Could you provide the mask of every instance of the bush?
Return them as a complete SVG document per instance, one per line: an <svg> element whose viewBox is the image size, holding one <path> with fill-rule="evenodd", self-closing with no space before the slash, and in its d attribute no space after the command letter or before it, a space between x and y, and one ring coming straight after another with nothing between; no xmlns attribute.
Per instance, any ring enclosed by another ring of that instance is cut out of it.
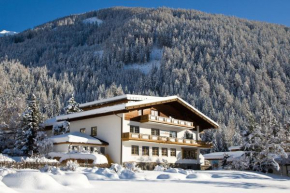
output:
<svg viewBox="0 0 290 193"><path fill-rule="evenodd" d="M65 169L64 167L65 170L76 171L79 166L78 162L77 161L77 160L74 161L70 160L68 161L67 161Z"/></svg>

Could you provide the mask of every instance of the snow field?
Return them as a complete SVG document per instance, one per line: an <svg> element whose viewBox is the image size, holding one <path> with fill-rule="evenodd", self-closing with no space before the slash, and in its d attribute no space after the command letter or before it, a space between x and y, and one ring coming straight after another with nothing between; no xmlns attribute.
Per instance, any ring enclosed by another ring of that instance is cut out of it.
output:
<svg viewBox="0 0 290 193"><path fill-rule="evenodd" d="M88 24L98 24L99 25L103 23L103 21L102 20L97 18L98 17L90 17L92 18L88 18L84 20L83 19L83 23Z"/></svg>
<svg viewBox="0 0 290 193"><path fill-rule="evenodd" d="M165 170L161 167L156 167L156 171L140 171L134 172L117 164L113 164L111 168L77 168L76 171L62 171L55 167L47 168L41 172L38 170L15 170L1 169L3 178L0 182L0 193L18 192L19 193L30 193L39 192L48 193L57 191L64 193L75 193L84 191L88 193L100 192L106 192L111 193L120 192L164 192L169 193L198 191L202 191L205 193L212 192L216 193L221 192L225 193L232 192L240 192L244 193L251 192L273 193L286 192L290 192L290 178L273 175L266 175L252 172L232 171L226 171L222 170L214 171L202 171L186 170L175 168L170 168Z"/></svg>

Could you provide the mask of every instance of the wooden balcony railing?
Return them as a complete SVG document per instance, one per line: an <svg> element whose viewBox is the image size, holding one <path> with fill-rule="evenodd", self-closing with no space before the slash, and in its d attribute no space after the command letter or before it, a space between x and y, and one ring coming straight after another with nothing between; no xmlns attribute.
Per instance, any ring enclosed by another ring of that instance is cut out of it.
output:
<svg viewBox="0 0 290 193"><path fill-rule="evenodd" d="M152 115L148 114L150 115L145 115L141 116L141 123L148 122L155 122L159 123L172 125L177 126L185 127L190 128L194 128L194 123L192 122L182 120L171 118L158 116Z"/></svg>
<svg viewBox="0 0 290 193"><path fill-rule="evenodd" d="M122 136L122 140L125 141L133 140L138 141L143 141L157 143L171 144L182 145L199 147L206 148L211 148L212 146L212 144L206 142L193 140L191 139L173 138L169 137L152 135L147 134L131 133L127 132L129 133L123 133Z"/></svg>

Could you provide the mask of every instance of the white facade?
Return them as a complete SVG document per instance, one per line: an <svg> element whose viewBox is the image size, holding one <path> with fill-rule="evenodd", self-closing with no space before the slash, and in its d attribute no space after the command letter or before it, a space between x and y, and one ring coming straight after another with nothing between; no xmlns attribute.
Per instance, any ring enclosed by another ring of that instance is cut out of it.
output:
<svg viewBox="0 0 290 193"><path fill-rule="evenodd" d="M123 142L123 152L122 158L123 156L123 162L129 162L133 161L138 162L161 162L165 160L169 163L190 164L203 164L204 160L203 156L199 153L199 149L190 147L189 146L185 146L166 144L162 144L146 142L126 141L127 142ZM188 148L195 149L197 150L199 159L182 159L182 148ZM139 148L139 155L132 155L131 150L132 145L133 146L138 146ZM145 146L149 147L149 156L146 156L142 155L142 147ZM158 147L159 149L159 156L156 156L152 154L152 148L154 147ZM168 155L166 156L162 156L162 148L167 148L168 150ZM176 151L176 156L171 156L171 149L175 149Z"/></svg>
<svg viewBox="0 0 290 193"><path fill-rule="evenodd" d="M160 129L160 136L164 136L168 137L168 131L177 131L177 138L184 138L185 133L187 129L175 127L172 127L160 124L140 123L141 122L129 121L124 119L124 114L119 114L115 115L111 115L80 120L72 121L70 123L70 132L79 131L84 128L87 135L91 135L91 127L97 127L97 135L96 137L110 144L106 147L106 152L115 163L120 163L133 161L138 162L156 162L166 160L170 163L203 164L203 158L201 154L199 154L199 149L189 146L185 146L169 144L163 144L146 142L132 141L121 141L121 132L126 133L130 132L130 125L139 126L141 134L146 134L151 135L151 128ZM189 148L196 149L200 158L196 160L190 159L182 159L182 148ZM62 144L54 147L54 151L60 152L68 150L68 145ZM132 145L139 146L139 156L132 155L131 150ZM142 156L142 146L146 146L149 147L149 156ZM152 156L152 147L159 147L159 156ZM168 148L168 156L162 156L161 149L164 148ZM176 156L170 156L170 150L171 148L176 149ZM197 134L193 133L193 139L196 139L196 135ZM123 125L121 129L121 118Z"/></svg>
<svg viewBox="0 0 290 193"><path fill-rule="evenodd" d="M70 132L76 131L80 131L80 129L85 128L85 133L89 135L91 135L91 127L97 127L97 133L96 137L109 143L109 144L106 148L106 150L105 154L108 154L112 160L116 163L120 163L121 151L121 124L122 114L117 114L119 115L111 115L79 120L70 122Z"/></svg>

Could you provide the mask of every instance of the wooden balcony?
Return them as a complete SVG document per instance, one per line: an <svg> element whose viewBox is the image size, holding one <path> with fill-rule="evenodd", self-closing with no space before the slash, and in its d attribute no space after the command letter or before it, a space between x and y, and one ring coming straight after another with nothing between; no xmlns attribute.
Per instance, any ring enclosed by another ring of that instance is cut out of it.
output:
<svg viewBox="0 0 290 193"><path fill-rule="evenodd" d="M189 128L194 128L194 123L192 122L171 118L158 116L147 114L149 115L142 115L140 121L142 123L152 122L155 123L164 124L173 126Z"/></svg>
<svg viewBox="0 0 290 193"><path fill-rule="evenodd" d="M191 139L171 138L171 137L158 136L145 134L131 133L123 133L122 136L122 141L130 141L128 140L139 141L149 142L158 143L171 144L187 146L191 146L205 148L211 148L212 146L212 144L206 142L193 140Z"/></svg>

